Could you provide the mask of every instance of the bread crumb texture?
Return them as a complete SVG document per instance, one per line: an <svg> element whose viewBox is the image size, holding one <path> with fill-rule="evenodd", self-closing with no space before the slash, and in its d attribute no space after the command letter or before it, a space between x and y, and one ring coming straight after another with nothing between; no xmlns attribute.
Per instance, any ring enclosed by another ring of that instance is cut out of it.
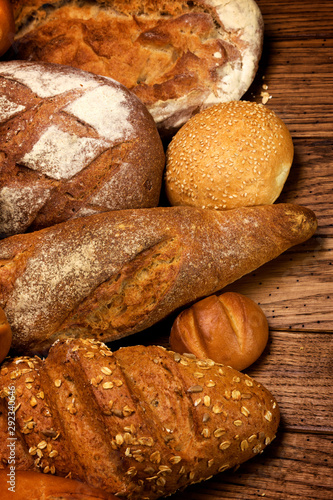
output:
<svg viewBox="0 0 333 500"><path fill-rule="evenodd" d="M293 145L291 136L286 126L274 112L261 104L245 101L233 101L213 106L196 115L185 124L174 137L168 147L165 181L167 195L171 205L185 205L222 210L244 206L271 204L279 197L288 176L293 160Z"/></svg>
<svg viewBox="0 0 333 500"><path fill-rule="evenodd" d="M8 404L14 384L16 401L16 470L32 470L81 480L123 498L135 500L152 500L172 493L190 484L197 483L247 460L260 453L274 439L279 421L279 408L273 396L264 388L248 376L209 360L201 360L192 355L181 355L157 346L136 346L123 348L113 353L102 342L69 339L56 342L45 361L25 356L6 361L1 367L0 416L0 468L7 468L10 452L5 440Z"/></svg>

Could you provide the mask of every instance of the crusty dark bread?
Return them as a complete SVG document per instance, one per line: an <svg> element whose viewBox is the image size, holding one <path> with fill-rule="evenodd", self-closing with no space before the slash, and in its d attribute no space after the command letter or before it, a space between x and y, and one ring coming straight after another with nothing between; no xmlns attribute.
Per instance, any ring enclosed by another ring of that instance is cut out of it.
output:
<svg viewBox="0 0 333 500"><path fill-rule="evenodd" d="M252 208L243 208L222 212L185 207L163 207L136 210L116 211L76 219L30 234L12 236L0 242L0 304L4 309L13 332L12 347L21 353L44 352L57 338L78 337L94 337L104 341L111 341L147 328L177 309L202 297L210 295L277 256L288 248L307 239L314 233L317 224L314 212L290 203Z"/></svg>
<svg viewBox="0 0 333 500"><path fill-rule="evenodd" d="M6 485L7 487L3 486L1 492L1 499L4 500L117 500L117 497L109 493L106 493L99 489L93 488L81 482L48 474L41 474L31 471L16 471L14 466L14 473L10 477L7 469L0 469L0 485Z"/></svg>
<svg viewBox="0 0 333 500"><path fill-rule="evenodd" d="M63 476L67 475L125 498L135 500L153 499L167 495L191 483L198 482L247 460L263 450L275 436L279 421L279 410L276 401L266 389L246 375L208 360L202 361L194 357L182 356L157 346L138 346L123 348L112 354L103 343L90 340L69 339L56 342L45 361L35 358L24 357L5 362L0 372L1 408L0 421L7 421L8 398L13 384L16 391L16 429L17 435L16 460L17 470L24 468ZM6 467L9 455L5 433L0 431L0 467Z"/></svg>
<svg viewBox="0 0 333 500"><path fill-rule="evenodd" d="M74 66L98 74L111 77L127 86L147 105L161 132L170 132L184 124L193 114L203 108L222 101L237 100L244 94L253 81L261 54L263 37L263 20L255 0L198 0L189 2L185 0L98 0L94 2L87 0L50 0L46 3L42 0L13 0L17 32L13 52L15 59L43 61Z"/></svg>
<svg viewBox="0 0 333 500"><path fill-rule="evenodd" d="M116 82L78 69L52 64L42 64L20 61L0 62L0 137L1 141L0 172L0 233L10 235L43 228L72 218L110 210L158 206L165 158L162 143L153 119L143 104L128 89Z"/></svg>

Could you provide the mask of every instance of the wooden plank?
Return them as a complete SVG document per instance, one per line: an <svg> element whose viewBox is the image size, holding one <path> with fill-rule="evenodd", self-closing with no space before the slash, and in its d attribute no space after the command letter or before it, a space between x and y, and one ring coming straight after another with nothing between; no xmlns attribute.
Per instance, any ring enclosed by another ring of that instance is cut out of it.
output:
<svg viewBox="0 0 333 500"><path fill-rule="evenodd" d="M266 105L274 110L287 125L293 137L305 137L332 138L333 134L333 83L332 62L333 40L312 40L308 41L290 40L278 40L273 43L269 40L265 39L264 51L256 77L248 92L243 96L244 100L262 102L263 84L268 86L267 91L270 97ZM332 151L328 150L327 155Z"/></svg>
<svg viewBox="0 0 333 500"><path fill-rule="evenodd" d="M260 304L267 318L272 329L333 332L333 309L332 305L333 291L333 277L332 258L333 238L314 237L306 242L291 249L268 263L225 288L224 291L233 291L244 294Z"/></svg>
<svg viewBox="0 0 333 500"><path fill-rule="evenodd" d="M314 37L318 38L333 37L333 9L331 0L322 0L318 1L308 0L256 0L264 18L266 34L271 37L280 38L307 38Z"/></svg>
<svg viewBox="0 0 333 500"><path fill-rule="evenodd" d="M277 437L265 450L262 454L245 463L235 472L227 471L216 476L209 480L187 488L184 492L180 492L170 496L170 500L216 500L220 499L247 500L262 498L266 500L327 500L333 498L333 471L332 436L316 435L297 433L286 433L278 433Z"/></svg>
<svg viewBox="0 0 333 500"><path fill-rule="evenodd" d="M297 431L329 433L333 435L333 383L332 379L333 359L333 335L322 333L298 333L270 331L269 344L258 361L245 371L252 376L272 392L278 401L281 413L281 425L284 429Z"/></svg>
<svg viewBox="0 0 333 500"><path fill-rule="evenodd" d="M293 138L294 150L294 158L290 173L280 196L277 202L288 202L306 206L314 211L318 219L318 228L315 235L324 236L333 236L333 213L331 209L333 188L333 169L331 157L329 153L333 150L333 139L307 139Z"/></svg>

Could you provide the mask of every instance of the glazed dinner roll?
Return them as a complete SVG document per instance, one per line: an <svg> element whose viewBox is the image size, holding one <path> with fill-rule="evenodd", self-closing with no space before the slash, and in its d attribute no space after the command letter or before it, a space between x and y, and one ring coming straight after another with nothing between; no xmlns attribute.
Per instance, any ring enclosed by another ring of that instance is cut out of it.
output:
<svg viewBox="0 0 333 500"><path fill-rule="evenodd" d="M15 31L15 26L14 17L13 13L12 6L9 0L0 0L0 56L2 56L9 48L14 39Z"/></svg>
<svg viewBox="0 0 333 500"><path fill-rule="evenodd" d="M170 346L176 353L191 353L200 358L208 358L238 370L243 370L256 361L262 353L268 341L268 322L261 308L251 299L241 294L233 292L227 292L220 295L212 295L196 303L189 308L182 311L177 317L172 327L170 337Z"/></svg>
<svg viewBox="0 0 333 500"><path fill-rule="evenodd" d="M236 207L272 204L279 196L289 173L293 158L293 145L291 136L286 126L274 112L261 104L244 101L234 101L227 103L222 103L207 109L191 118L174 136L168 147L165 180L166 194L171 205L187 205L222 210Z"/></svg>

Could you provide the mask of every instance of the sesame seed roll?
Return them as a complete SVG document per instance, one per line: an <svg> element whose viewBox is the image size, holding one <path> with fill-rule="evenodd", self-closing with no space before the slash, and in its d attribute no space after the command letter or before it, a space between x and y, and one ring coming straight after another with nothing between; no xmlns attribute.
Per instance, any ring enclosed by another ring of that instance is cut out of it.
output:
<svg viewBox="0 0 333 500"><path fill-rule="evenodd" d="M274 112L261 104L244 101L234 101L227 103L222 103L207 109L191 118L177 133L168 146L165 184L167 196L171 205L185 205L222 210L245 206L250 206L272 204L279 197L292 165L294 149L291 136L286 126Z"/></svg>

